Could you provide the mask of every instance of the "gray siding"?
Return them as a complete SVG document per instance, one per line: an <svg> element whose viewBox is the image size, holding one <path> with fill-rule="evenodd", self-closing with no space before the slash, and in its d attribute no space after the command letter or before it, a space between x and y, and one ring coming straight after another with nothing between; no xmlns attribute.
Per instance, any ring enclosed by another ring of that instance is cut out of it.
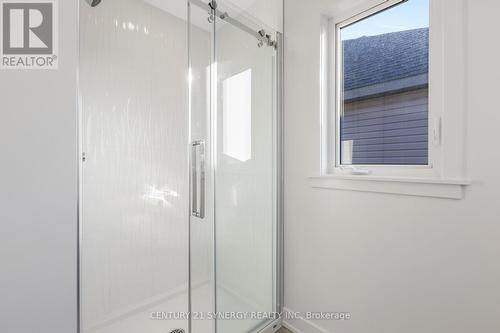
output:
<svg viewBox="0 0 500 333"><path fill-rule="evenodd" d="M341 141L354 140L353 155L353 164L389 164L396 165L400 164L421 165L428 165L428 88L348 103L344 106L344 116L341 123Z"/></svg>

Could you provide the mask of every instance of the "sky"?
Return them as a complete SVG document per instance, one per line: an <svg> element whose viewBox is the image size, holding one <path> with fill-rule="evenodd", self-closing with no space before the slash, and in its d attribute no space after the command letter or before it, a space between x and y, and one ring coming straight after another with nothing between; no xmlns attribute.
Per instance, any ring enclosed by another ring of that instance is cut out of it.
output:
<svg viewBox="0 0 500 333"><path fill-rule="evenodd" d="M342 40L354 39L364 36L370 36L405 30L427 27L429 27L429 0L408 0L407 2L399 5L342 29Z"/></svg>

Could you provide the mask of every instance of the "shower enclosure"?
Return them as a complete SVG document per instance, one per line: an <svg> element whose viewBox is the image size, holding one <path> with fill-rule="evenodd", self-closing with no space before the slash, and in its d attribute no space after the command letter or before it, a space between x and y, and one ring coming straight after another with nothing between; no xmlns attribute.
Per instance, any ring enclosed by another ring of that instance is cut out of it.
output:
<svg viewBox="0 0 500 333"><path fill-rule="evenodd" d="M281 35L227 1L179 0L104 0L100 2L80 1L80 219L80 333L113 333L221 333L274 332L279 325L282 303L281 222Z"/></svg>

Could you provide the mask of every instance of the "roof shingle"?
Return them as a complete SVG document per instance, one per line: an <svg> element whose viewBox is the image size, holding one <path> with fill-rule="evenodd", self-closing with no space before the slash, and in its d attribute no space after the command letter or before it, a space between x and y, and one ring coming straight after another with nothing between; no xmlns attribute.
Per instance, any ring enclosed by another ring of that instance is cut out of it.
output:
<svg viewBox="0 0 500 333"><path fill-rule="evenodd" d="M390 81L412 77L428 73L429 69L429 28L422 28L384 34L375 36L365 37L344 41L344 87L345 91L351 90L374 85Z"/></svg>

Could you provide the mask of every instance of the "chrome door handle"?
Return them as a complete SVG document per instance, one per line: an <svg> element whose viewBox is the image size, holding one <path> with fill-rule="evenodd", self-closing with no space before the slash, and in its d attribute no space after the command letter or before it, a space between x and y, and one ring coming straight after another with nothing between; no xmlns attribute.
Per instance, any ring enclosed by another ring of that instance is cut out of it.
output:
<svg viewBox="0 0 500 333"><path fill-rule="evenodd" d="M191 205L192 205L191 209L192 215L203 220L205 217L205 158L205 142L201 140L192 142L191 147L191 155L192 153L191 161L192 181L191 198L192 196Z"/></svg>

